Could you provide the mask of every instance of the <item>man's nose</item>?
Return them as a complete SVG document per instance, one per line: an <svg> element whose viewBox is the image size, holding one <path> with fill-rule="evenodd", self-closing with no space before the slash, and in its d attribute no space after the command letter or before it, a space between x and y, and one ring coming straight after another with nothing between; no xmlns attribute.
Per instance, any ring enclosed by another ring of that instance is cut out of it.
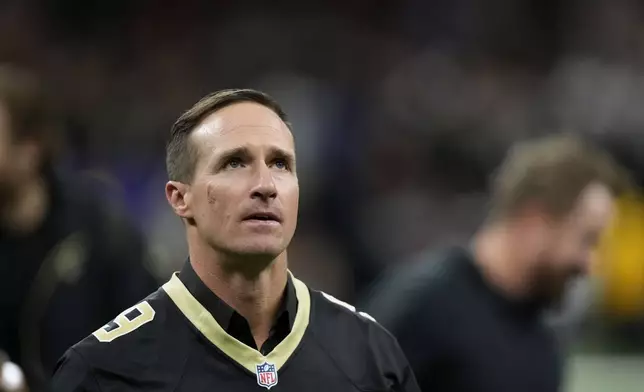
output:
<svg viewBox="0 0 644 392"><path fill-rule="evenodd" d="M269 168L263 164L257 171L255 178L255 184L251 191L251 198L259 198L263 200L266 200L277 197L277 189L272 175Z"/></svg>

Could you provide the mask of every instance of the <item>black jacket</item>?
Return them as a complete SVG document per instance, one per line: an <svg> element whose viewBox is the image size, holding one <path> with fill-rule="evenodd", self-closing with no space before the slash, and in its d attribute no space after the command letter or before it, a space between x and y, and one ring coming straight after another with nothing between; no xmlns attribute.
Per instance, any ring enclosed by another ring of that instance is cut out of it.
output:
<svg viewBox="0 0 644 392"><path fill-rule="evenodd" d="M538 301L511 299L487 282L469 250L462 248L452 248L441 251L430 251L420 255L419 259L386 276L374 289L365 309L394 334L407 357L423 391L460 392L558 392L562 386L563 367L561 355L554 334L546 325L542 317L543 305Z"/></svg>
<svg viewBox="0 0 644 392"><path fill-rule="evenodd" d="M32 392L44 390L57 360L69 347L100 327L108 319L128 306L144 297L157 286L156 280L146 267L149 261L143 236L126 218L125 214L99 196L97 184L77 177L71 181L51 173L48 177L51 198L49 212L40 228L27 236L18 236L0 230L0 276L3 282L0 288L0 349L23 368Z"/></svg>

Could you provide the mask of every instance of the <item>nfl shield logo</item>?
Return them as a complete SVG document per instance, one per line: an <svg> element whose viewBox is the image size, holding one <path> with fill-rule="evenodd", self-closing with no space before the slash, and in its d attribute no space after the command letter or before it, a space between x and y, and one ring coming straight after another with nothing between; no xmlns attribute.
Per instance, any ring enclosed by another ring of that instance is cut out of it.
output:
<svg viewBox="0 0 644 392"><path fill-rule="evenodd" d="M269 389L277 384L278 380L278 376L274 364L270 364L266 362L256 366L257 384L268 389Z"/></svg>

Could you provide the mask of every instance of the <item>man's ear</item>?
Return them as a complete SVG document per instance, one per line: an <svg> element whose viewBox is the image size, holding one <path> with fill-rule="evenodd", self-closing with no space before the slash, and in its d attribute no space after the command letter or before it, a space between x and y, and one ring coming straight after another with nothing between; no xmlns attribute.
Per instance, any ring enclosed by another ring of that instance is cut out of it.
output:
<svg viewBox="0 0 644 392"><path fill-rule="evenodd" d="M193 218L193 213L190 207L190 203L191 195L189 191L190 189L190 185L175 181L170 181L166 183L165 189L166 197L170 205L178 216L182 218L189 219Z"/></svg>

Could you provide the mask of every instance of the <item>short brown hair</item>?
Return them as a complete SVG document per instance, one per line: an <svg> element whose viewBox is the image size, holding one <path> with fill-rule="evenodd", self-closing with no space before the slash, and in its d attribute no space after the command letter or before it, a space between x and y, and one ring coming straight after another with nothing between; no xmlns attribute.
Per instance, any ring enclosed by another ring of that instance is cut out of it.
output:
<svg viewBox="0 0 644 392"><path fill-rule="evenodd" d="M46 166L55 158L60 147L60 130L57 116L52 104L52 100L47 96L46 90L41 80L35 74L12 65L0 65L0 103L6 110L9 116L9 124L10 128L9 135L12 142L21 142L27 140L35 140L42 149L41 165Z"/></svg>
<svg viewBox="0 0 644 392"><path fill-rule="evenodd" d="M609 153L574 135L561 134L519 143L512 148L497 173L492 186L492 218L504 218L515 213L528 202L533 201L537 202L550 214L555 217L562 217L571 211L584 189L593 182L598 182L608 187L616 196L628 190L632 185L624 168L617 164Z"/></svg>
<svg viewBox="0 0 644 392"><path fill-rule="evenodd" d="M260 91L249 89L228 89L214 92L207 95L198 101L195 105L180 116L171 128L171 135L166 147L166 169L170 180L191 183L198 156L198 151L189 140L190 134L207 116L230 105L243 102L253 102L265 106L274 112L290 127L286 114L277 102L267 94Z"/></svg>

